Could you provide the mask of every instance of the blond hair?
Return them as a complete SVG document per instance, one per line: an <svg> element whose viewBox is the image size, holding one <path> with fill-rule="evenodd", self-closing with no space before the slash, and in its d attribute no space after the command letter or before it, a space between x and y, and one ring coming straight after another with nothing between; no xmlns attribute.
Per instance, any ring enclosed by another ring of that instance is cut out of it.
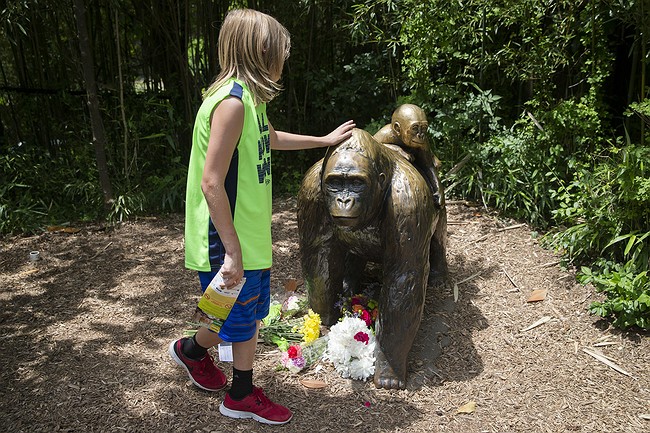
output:
<svg viewBox="0 0 650 433"><path fill-rule="evenodd" d="M221 71L204 94L204 98L212 94L228 80L234 78L243 81L251 92L255 103L268 102L274 98L282 88L278 81L285 61L288 57L290 48L290 35L286 28L271 16L251 9L235 9L228 13L220 29L218 47L218 54Z"/></svg>

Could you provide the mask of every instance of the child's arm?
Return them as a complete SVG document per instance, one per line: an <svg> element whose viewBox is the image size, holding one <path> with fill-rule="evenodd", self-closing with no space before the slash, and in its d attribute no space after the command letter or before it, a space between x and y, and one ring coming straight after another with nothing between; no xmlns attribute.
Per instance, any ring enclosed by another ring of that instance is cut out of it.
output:
<svg viewBox="0 0 650 433"><path fill-rule="evenodd" d="M279 131L275 131L269 123L270 130L271 148L277 150L297 150L331 146L338 144L350 137L352 133L352 129L356 126L354 121L350 120L342 124L327 135L319 137L295 134Z"/></svg>
<svg viewBox="0 0 650 433"><path fill-rule="evenodd" d="M225 180L234 151L236 147L243 128L244 116L244 107L241 101L236 98L230 97L223 100L213 112L211 123L210 135L201 185L202 190L207 202L211 218L225 247L226 252L221 272L227 287L231 287L237 284L243 276L243 268L241 248L238 237L233 224L230 206L225 189Z"/></svg>

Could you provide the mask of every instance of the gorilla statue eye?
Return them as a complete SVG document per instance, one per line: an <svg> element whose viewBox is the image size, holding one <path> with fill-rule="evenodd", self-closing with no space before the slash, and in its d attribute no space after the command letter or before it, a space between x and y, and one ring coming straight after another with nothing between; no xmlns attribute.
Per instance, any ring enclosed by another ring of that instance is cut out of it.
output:
<svg viewBox="0 0 650 433"><path fill-rule="evenodd" d="M364 189L366 185L365 181L361 178L353 178L349 179L348 184L350 189L357 192L362 190Z"/></svg>
<svg viewBox="0 0 650 433"><path fill-rule="evenodd" d="M326 181L326 187L328 190L337 191L342 189L343 187L343 180L337 177L328 177Z"/></svg>

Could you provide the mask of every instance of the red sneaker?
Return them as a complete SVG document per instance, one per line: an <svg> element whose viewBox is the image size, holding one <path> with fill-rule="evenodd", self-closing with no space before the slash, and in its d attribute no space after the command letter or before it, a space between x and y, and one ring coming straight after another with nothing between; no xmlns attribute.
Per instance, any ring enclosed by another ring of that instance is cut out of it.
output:
<svg viewBox="0 0 650 433"><path fill-rule="evenodd" d="M209 391L217 391L223 389L227 383L227 379L225 375L214 363L210 354L208 353L200 360L193 360L185 356L182 352L183 341L187 339L185 338L170 342L168 351L172 359L180 366L184 368L187 372L191 381L199 388Z"/></svg>
<svg viewBox="0 0 650 433"><path fill-rule="evenodd" d="M284 424L290 421L293 414L288 408L273 402L266 396L261 388L254 387L252 393L241 400L234 400L227 393L224 401L220 406L220 410L221 414L232 418L252 418L257 421L262 423L276 425Z"/></svg>

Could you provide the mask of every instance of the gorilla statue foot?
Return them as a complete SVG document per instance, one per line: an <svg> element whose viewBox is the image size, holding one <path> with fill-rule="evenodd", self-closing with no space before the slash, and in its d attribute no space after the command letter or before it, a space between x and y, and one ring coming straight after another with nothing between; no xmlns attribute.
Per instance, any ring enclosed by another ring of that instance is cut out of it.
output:
<svg viewBox="0 0 650 433"><path fill-rule="evenodd" d="M400 378L393 370L381 349L377 348L376 355L374 381L376 388L393 389L404 389L406 386L406 382L405 377Z"/></svg>

